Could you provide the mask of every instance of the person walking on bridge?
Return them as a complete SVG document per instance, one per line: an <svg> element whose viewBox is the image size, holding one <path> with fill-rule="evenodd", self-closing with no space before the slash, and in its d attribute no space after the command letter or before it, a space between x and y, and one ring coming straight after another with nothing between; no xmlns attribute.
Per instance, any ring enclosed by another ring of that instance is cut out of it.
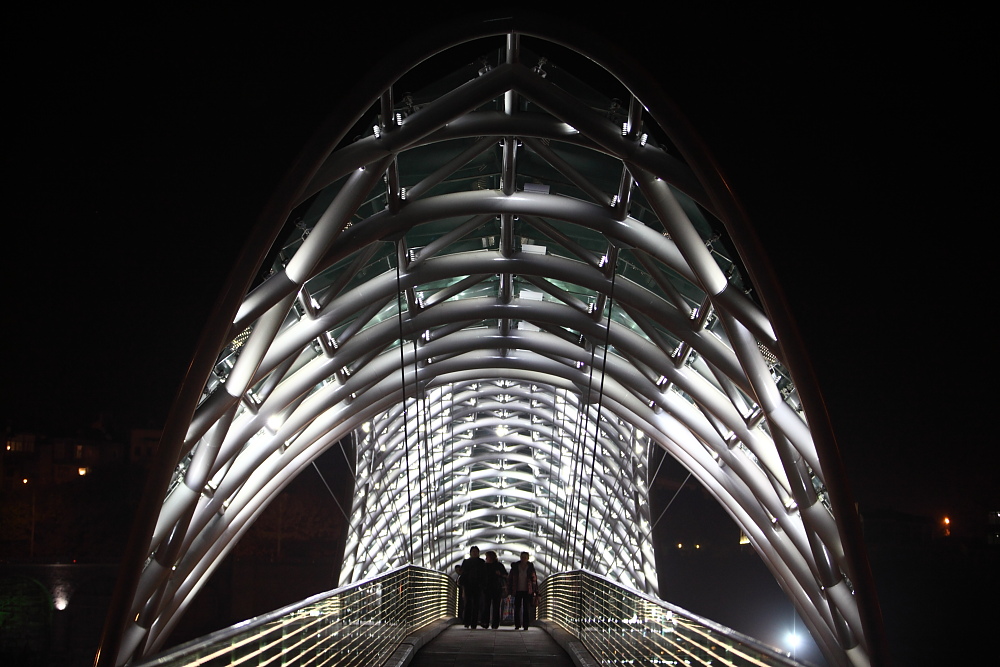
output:
<svg viewBox="0 0 1000 667"><path fill-rule="evenodd" d="M501 617L501 603L505 595L504 587L507 582L507 570L498 560L496 552L491 550L485 553L485 578L483 615L482 620L483 627L499 628Z"/></svg>
<svg viewBox="0 0 1000 667"><path fill-rule="evenodd" d="M479 550L478 546L471 546L469 557L464 560L461 566L462 574L460 583L465 597L464 622L466 628L476 629L479 624L482 610L486 574L485 569L485 563L479 555Z"/></svg>
<svg viewBox="0 0 1000 667"><path fill-rule="evenodd" d="M509 576L509 589L514 597L513 617L515 629L528 629L534 601L538 594L537 578L534 566L529 560L530 556L528 552L521 552L519 561L512 563Z"/></svg>

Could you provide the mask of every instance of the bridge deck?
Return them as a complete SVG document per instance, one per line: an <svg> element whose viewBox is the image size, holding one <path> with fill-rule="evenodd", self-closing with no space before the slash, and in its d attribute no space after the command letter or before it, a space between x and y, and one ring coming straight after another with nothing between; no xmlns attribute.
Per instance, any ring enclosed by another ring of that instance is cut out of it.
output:
<svg viewBox="0 0 1000 667"><path fill-rule="evenodd" d="M409 667L572 667L574 663L569 656L548 633L538 627L532 627L525 631L516 630L511 626L502 626L496 630L479 628L475 630L466 629L459 623L448 628L418 651L411 662Z"/></svg>

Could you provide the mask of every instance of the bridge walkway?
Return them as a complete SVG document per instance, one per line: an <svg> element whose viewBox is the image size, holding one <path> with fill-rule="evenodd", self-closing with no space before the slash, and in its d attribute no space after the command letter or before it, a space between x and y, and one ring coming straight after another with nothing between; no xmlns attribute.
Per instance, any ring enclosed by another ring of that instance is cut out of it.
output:
<svg viewBox="0 0 1000 667"><path fill-rule="evenodd" d="M552 636L539 627L530 627L527 631L516 630L511 626L501 626L498 630L480 628L474 630L466 628L459 623L447 628L417 652L410 663L410 667L573 667L574 663L569 655L555 640Z"/></svg>

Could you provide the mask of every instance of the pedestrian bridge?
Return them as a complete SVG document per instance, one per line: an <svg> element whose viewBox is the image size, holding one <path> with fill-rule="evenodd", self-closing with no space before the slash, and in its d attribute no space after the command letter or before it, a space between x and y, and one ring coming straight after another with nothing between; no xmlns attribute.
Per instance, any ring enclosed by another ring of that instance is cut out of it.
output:
<svg viewBox="0 0 1000 667"><path fill-rule="evenodd" d="M811 365L752 226L703 145L654 80L619 46L565 27L506 18L446 26L398 49L357 82L307 147L248 237L232 240L244 248L204 333L166 424L98 655L99 666L123 666L161 652L180 617L222 560L281 490L325 451L340 453L353 481L341 510L349 534L340 584L358 586L257 625L238 651L284 651L286 629L297 651L319 651L336 637L384 652L428 619L451 615L455 596L439 581L430 599L410 600L414 583L391 583L405 565L448 572L473 545L496 550L503 563L527 550L550 587L571 571L599 572L631 600L600 612L579 607L581 588L549 593L541 613L576 634L596 657L639 643L700 651L737 653L708 625L693 626L655 601L662 572L656 570L648 489L656 482L655 451L675 458L728 512L766 564L833 666L877 663L880 643L878 609L855 511Z"/></svg>
<svg viewBox="0 0 1000 667"><path fill-rule="evenodd" d="M635 664L759 666L793 666L797 663L752 639L582 570L552 575L542 584L537 623L525 633L511 628L469 630L455 621L459 592L455 583L444 574L408 565L375 578L323 594L188 643L138 663L134 667L309 665L366 666L530 665L554 667L566 665Z"/></svg>

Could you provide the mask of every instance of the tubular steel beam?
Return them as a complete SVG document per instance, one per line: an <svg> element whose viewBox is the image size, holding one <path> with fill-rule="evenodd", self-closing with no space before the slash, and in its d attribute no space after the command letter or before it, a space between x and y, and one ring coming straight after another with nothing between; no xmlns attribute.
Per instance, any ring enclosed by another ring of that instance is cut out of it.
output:
<svg viewBox="0 0 1000 667"><path fill-rule="evenodd" d="M583 566L609 572L619 583L649 595L657 592L647 485L649 450L657 446L684 465L744 531L834 666L867 665L882 654L877 602L821 394L752 229L707 152L656 85L636 67L559 30L519 30L508 19L433 38L430 46L391 56L357 89L304 153L255 231L212 318L169 418L96 664L111 667L157 650L215 568L284 487L326 450L353 437L355 482L342 577L348 580L377 575L410 560L430 568L449 568L474 542L494 544L504 555L531 550L542 574ZM454 85L393 100L395 82L432 55L477 38L493 39L479 72ZM628 112L578 82L615 77L628 92ZM547 66L547 48L584 55L568 69ZM368 135L343 144L347 129L371 113ZM289 218L303 223L286 238ZM251 291L253 275L269 276Z"/></svg>

